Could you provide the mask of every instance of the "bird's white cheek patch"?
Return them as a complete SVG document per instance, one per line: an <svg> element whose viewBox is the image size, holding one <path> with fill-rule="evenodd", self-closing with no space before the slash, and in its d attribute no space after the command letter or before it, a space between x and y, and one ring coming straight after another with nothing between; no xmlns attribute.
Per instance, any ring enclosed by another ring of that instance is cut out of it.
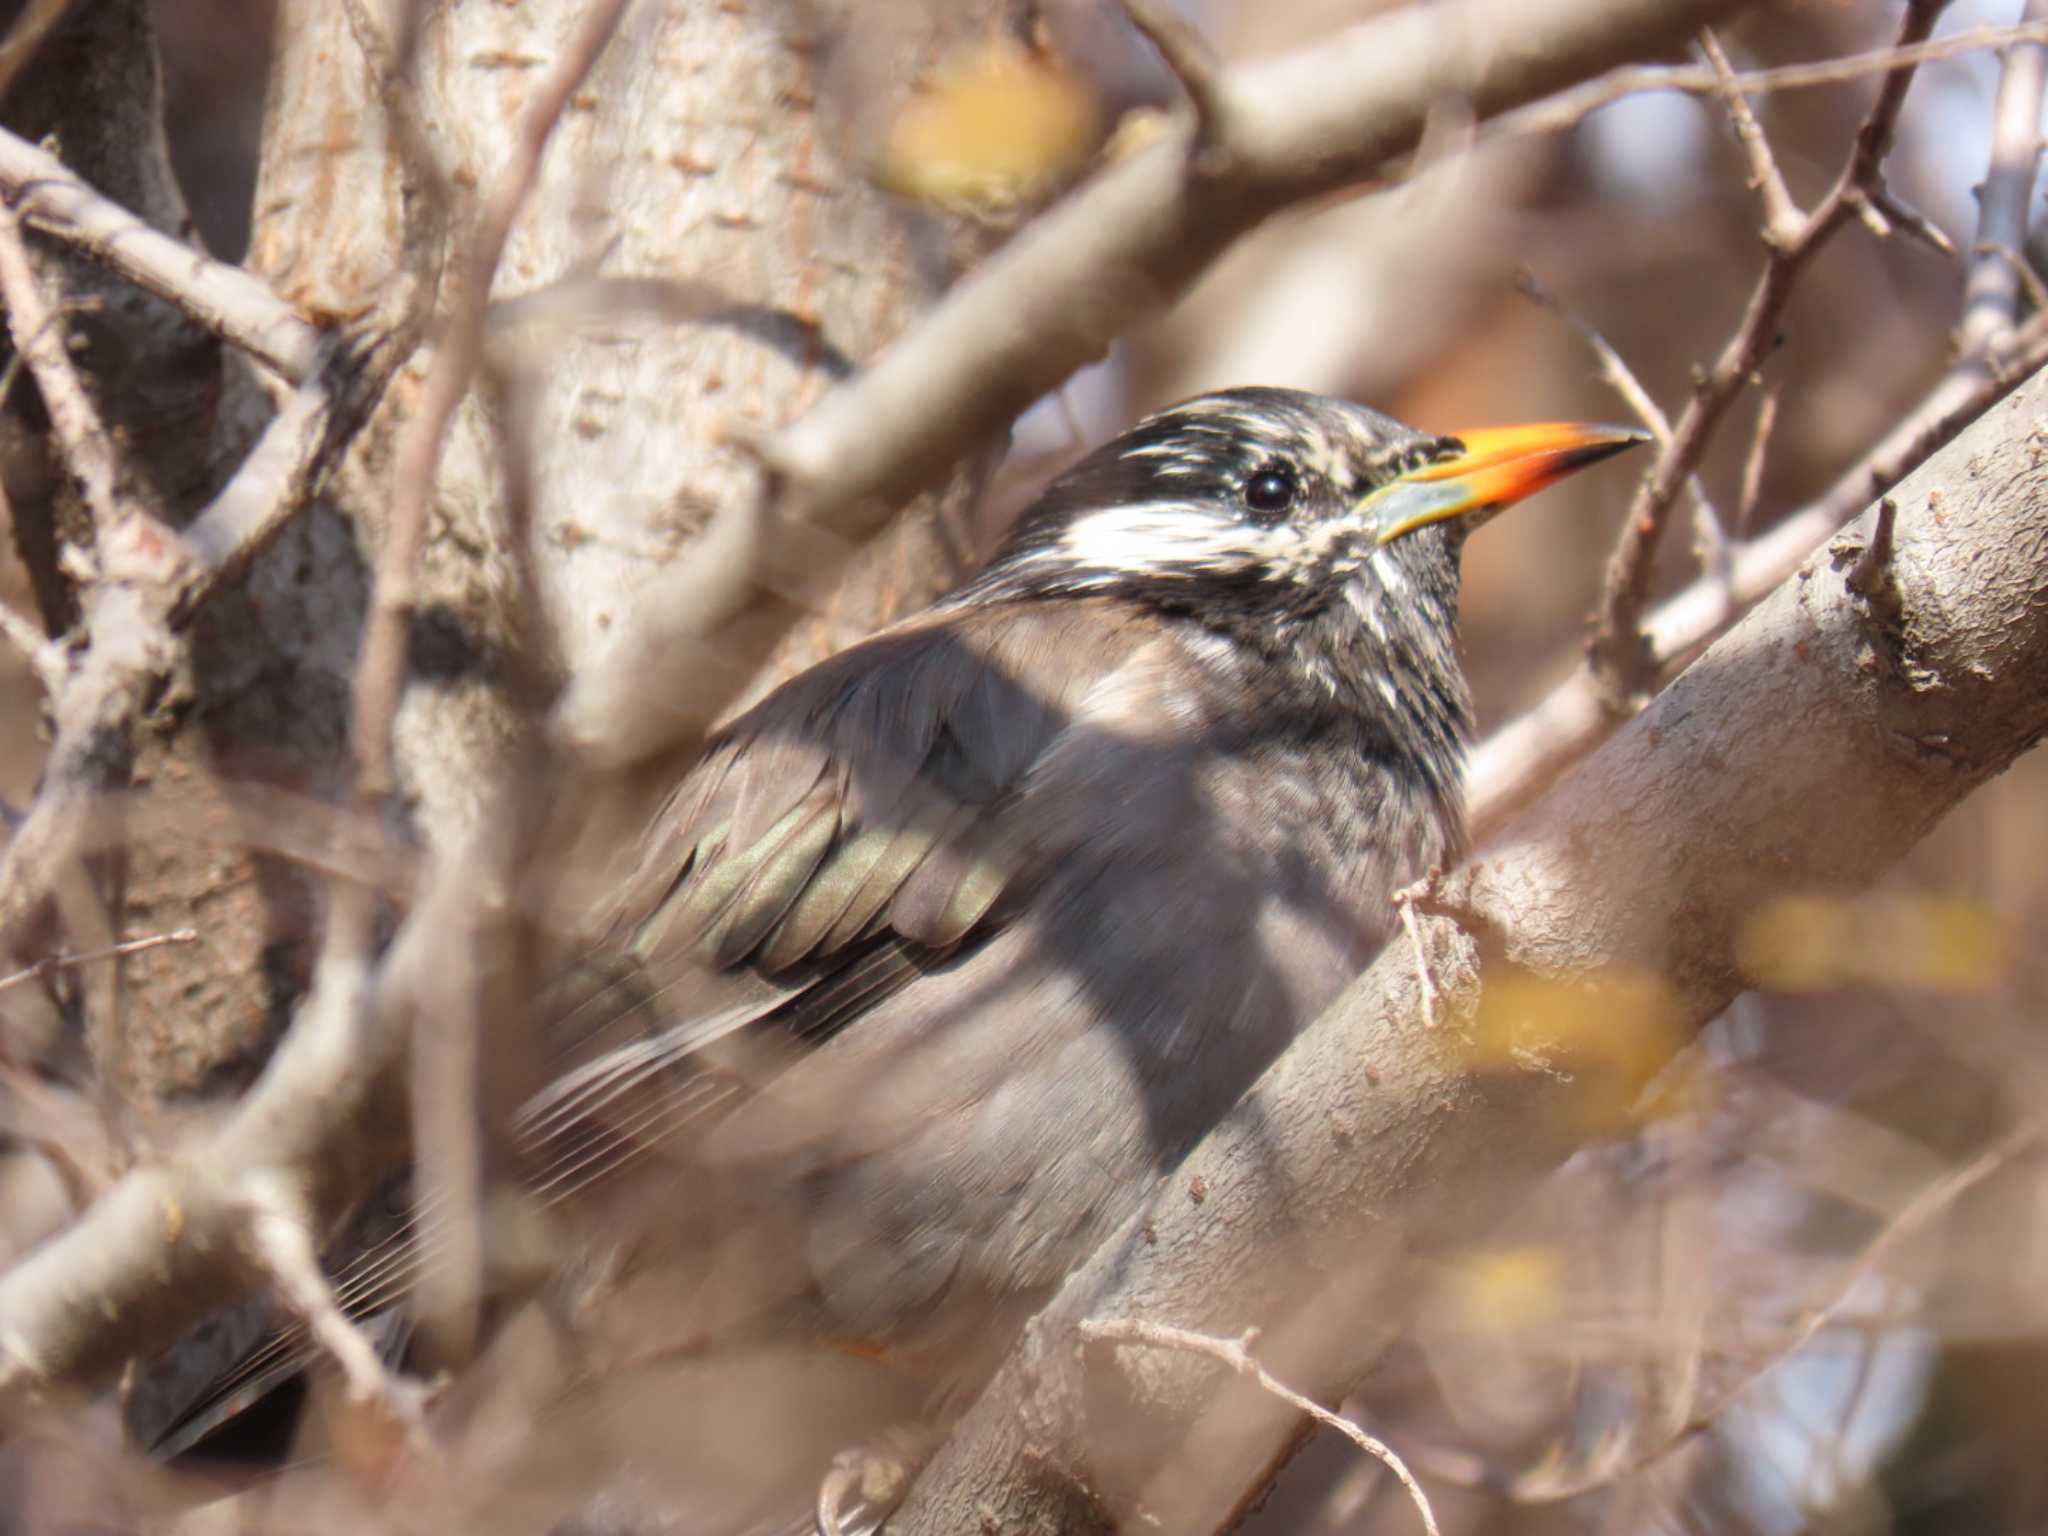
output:
<svg viewBox="0 0 2048 1536"><path fill-rule="evenodd" d="M1063 562L1137 574L1194 576L1267 564L1272 552L1258 548L1246 529L1236 523L1175 508L1141 503L1103 509L1075 519L1061 535L1058 556Z"/></svg>

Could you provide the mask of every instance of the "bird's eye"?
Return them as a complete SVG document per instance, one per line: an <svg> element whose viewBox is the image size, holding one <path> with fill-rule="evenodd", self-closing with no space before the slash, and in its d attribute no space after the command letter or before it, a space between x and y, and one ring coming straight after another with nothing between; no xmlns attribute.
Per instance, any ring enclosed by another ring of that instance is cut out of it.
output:
<svg viewBox="0 0 2048 1536"><path fill-rule="evenodd" d="M1294 504L1297 494L1297 483L1293 474L1284 468L1274 467L1260 470L1246 482L1243 492L1244 505L1253 513L1271 517L1283 513Z"/></svg>

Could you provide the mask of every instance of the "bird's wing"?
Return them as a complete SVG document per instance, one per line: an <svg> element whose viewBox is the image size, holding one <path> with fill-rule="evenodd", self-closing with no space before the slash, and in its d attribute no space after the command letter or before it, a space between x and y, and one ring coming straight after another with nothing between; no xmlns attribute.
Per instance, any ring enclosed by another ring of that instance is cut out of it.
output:
<svg viewBox="0 0 2048 1536"><path fill-rule="evenodd" d="M772 1014L781 1038L813 1045L973 938L997 929L1055 851L1007 812L1025 792L1030 771L1069 726L1089 691L1147 638L1116 609L1100 603L1050 602L944 613L889 631L796 678L731 727L657 815L634 875L619 889L609 916L608 951L632 961L633 984L579 1005L609 1015L635 1007L660 1020L660 1043L626 1048L645 1062L693 1056Z"/></svg>
<svg viewBox="0 0 2048 1536"><path fill-rule="evenodd" d="M607 937L559 989L551 1037L576 1044L548 1088L522 1108L514 1131L527 1159L530 1191L547 1204L571 1197L749 1097L771 1066L822 1041L928 968L999 927L1053 850L1007 830L1031 770L1064 732L1089 691L1148 638L1112 605L1049 601L929 615L870 639L790 681L725 731L655 817L634 871L599 918ZM167 1454L192 1444L305 1362L305 1330L289 1326L268 1338L152 1439ZM409 1289L419 1241L432 1242L434 1212L420 1210L411 1225L333 1276L339 1301L355 1317L388 1307Z"/></svg>

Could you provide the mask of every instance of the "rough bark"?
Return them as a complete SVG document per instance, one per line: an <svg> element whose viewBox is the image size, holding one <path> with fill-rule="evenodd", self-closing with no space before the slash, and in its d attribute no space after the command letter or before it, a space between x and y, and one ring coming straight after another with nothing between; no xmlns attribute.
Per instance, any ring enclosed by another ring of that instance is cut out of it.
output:
<svg viewBox="0 0 2048 1536"><path fill-rule="evenodd" d="M986 21L991 7L884 7L866 24L829 6L638 6L569 108L497 276L491 364L498 377L463 409L441 466L413 628L412 681L397 726L401 768L424 836L448 848L474 827L506 752L532 715L517 682L526 669L573 673L612 632L630 622L661 569L687 558L711 508L751 493L755 467L742 442L800 413L836 375L868 358L930 300L947 272L919 256L920 224L869 183L847 117L945 44ZM376 301L395 274L430 284L469 214L466 195L502 162L526 89L553 59L574 16L560 7L457 6L423 11L411 82L394 94L431 150L411 165L383 105L380 71L398 67L399 15L366 26L340 5L299 5L283 18L251 262L314 313L350 314ZM365 439L348 499L367 549L379 547L396 437L427 360L421 356ZM545 654L536 657L517 610L523 540L528 540L546 616Z"/></svg>

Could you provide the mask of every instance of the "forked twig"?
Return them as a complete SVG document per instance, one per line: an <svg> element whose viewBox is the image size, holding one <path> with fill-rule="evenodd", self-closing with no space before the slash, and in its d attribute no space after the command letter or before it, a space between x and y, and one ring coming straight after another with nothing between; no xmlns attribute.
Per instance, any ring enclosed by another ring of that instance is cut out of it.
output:
<svg viewBox="0 0 2048 1536"><path fill-rule="evenodd" d="M1701 373L1667 444L1640 483L1607 568L1600 616L1588 653L1607 709L1622 713L1652 682L1656 668L1640 630L1657 549L1680 487L1694 474L1717 428L1770 349L1795 283L1815 254L1881 185L1882 168L1913 73L1912 64L1896 64L1855 135L1847 160L1825 196L1805 215L1798 214L1737 80L1711 36L1701 39L1750 163L1764 211L1765 261L1738 327L1710 368ZM1948 0L1909 0L1894 53L1924 42Z"/></svg>
<svg viewBox="0 0 2048 1536"><path fill-rule="evenodd" d="M1429 1536L1439 1536L1439 1529L1426 1492L1393 1448L1346 1418L1327 1409L1274 1377L1249 1353L1259 1334L1252 1328L1233 1341L1149 1321L1125 1319L1083 1319L1077 1330L1086 1341L1131 1344L1198 1354L1217 1361L1324 1427L1334 1430L1389 1469L1406 1490Z"/></svg>

